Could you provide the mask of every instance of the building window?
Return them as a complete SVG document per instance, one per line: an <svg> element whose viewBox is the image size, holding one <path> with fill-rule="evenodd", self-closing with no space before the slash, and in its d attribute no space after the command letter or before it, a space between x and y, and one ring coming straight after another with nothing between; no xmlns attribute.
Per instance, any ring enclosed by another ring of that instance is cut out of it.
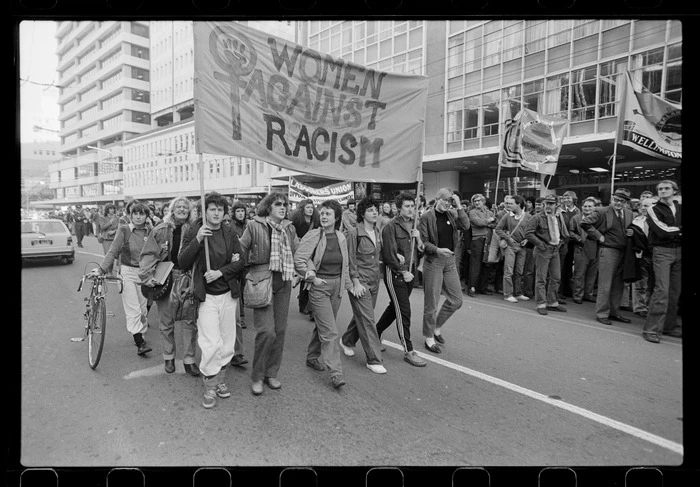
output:
<svg viewBox="0 0 700 487"><path fill-rule="evenodd" d="M461 140L460 134L462 129L462 100L454 102L447 103L447 142L453 142Z"/></svg>
<svg viewBox="0 0 700 487"><path fill-rule="evenodd" d="M546 85L546 100L544 113L559 116L563 118L568 118L569 90L569 72L563 74L547 78Z"/></svg>
<svg viewBox="0 0 700 487"><path fill-rule="evenodd" d="M662 80L663 58L664 47L663 47L632 56L632 65L633 77L639 82L648 90L657 95L661 94Z"/></svg>
<svg viewBox="0 0 700 487"><path fill-rule="evenodd" d="M680 104L682 100L682 73L681 44L679 43L668 47L667 63L666 68L666 80L665 84L664 97L669 100Z"/></svg>
<svg viewBox="0 0 700 487"><path fill-rule="evenodd" d="M599 118L608 117L616 116L616 103L619 97L617 88L620 84L625 81L623 74L627 68L626 58L625 60L612 61L601 64L600 71L600 83L599 90L600 96L598 108L598 114Z"/></svg>
<svg viewBox="0 0 700 487"><path fill-rule="evenodd" d="M505 62L522 56L523 22L521 21L505 21L505 26L503 34L503 44L502 48L503 52L503 61Z"/></svg>
<svg viewBox="0 0 700 487"><path fill-rule="evenodd" d="M464 60L464 34L460 34L449 39L448 56L448 79L463 74Z"/></svg>
<svg viewBox="0 0 700 487"><path fill-rule="evenodd" d="M538 21L526 21L525 36L525 54L530 54L544 50L545 44L547 21L536 20Z"/></svg>
<svg viewBox="0 0 700 487"><path fill-rule="evenodd" d="M498 134L499 126L499 94L498 90L493 92L483 94L483 136L490 136Z"/></svg>
<svg viewBox="0 0 700 487"><path fill-rule="evenodd" d="M548 42L548 46L552 47L564 44L570 42L572 21L570 20L554 20L549 22L549 29L550 33Z"/></svg>
<svg viewBox="0 0 700 487"><path fill-rule="evenodd" d="M595 65L591 67L585 68L573 71L572 76L572 92L571 96L572 102L572 106L571 121L577 121L590 120L595 117L596 91L596 77L597 69Z"/></svg>
<svg viewBox="0 0 700 487"><path fill-rule="evenodd" d="M478 137L478 135L480 100L480 96L475 96L464 99L464 139L472 139Z"/></svg>
<svg viewBox="0 0 700 487"><path fill-rule="evenodd" d="M544 83L542 79L523 84L523 103L525 107L531 110L539 112L542 108L543 86Z"/></svg>

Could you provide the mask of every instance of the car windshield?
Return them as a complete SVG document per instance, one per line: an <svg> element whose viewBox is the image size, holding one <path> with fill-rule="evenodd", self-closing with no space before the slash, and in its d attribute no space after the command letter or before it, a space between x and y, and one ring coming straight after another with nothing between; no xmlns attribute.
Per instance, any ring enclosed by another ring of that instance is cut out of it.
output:
<svg viewBox="0 0 700 487"><path fill-rule="evenodd" d="M38 221L34 222L21 222L21 233L65 233L65 230L63 226L60 222L55 222Z"/></svg>

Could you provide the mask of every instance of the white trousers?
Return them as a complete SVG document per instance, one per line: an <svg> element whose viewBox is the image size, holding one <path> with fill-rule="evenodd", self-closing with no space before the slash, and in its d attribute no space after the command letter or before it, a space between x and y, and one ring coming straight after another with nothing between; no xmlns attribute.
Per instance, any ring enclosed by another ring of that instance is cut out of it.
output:
<svg viewBox="0 0 700 487"><path fill-rule="evenodd" d="M147 300L143 295L141 291L141 286L137 283L141 281L138 275L139 269L135 267L121 265L120 272L124 280L124 287L122 295L122 301L126 319L126 325L127 329L132 335L138 333L145 334L148 328L147 313Z"/></svg>
<svg viewBox="0 0 700 487"><path fill-rule="evenodd" d="M221 295L214 295L206 294L206 300L200 303L197 322L198 334L197 342L201 350L201 359L199 367L204 376L213 376L219 373L230 361L234 354L236 334L237 300L228 292Z"/></svg>

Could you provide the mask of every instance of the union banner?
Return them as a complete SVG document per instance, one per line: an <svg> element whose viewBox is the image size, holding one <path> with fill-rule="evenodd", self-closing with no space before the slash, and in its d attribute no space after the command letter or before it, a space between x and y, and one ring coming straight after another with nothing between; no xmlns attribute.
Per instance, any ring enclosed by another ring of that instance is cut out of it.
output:
<svg viewBox="0 0 700 487"><path fill-rule="evenodd" d="M626 70L621 92L621 101L617 134L617 143L631 147L648 155L675 162L680 163L682 158L681 107L647 91L638 92L634 90L630 73Z"/></svg>
<svg viewBox="0 0 700 487"><path fill-rule="evenodd" d="M349 199L353 198L354 190L352 181L347 181L333 184L319 188L315 188L304 184L300 182L294 177L290 177L289 186L289 200L297 203L305 199L311 199L315 206L329 200L335 200L342 204L346 204Z"/></svg>
<svg viewBox="0 0 700 487"><path fill-rule="evenodd" d="M194 67L195 147L197 152L252 157L292 170L340 180L395 182L417 182L423 154L424 128L428 78L421 76L387 73L353 63L259 31L235 22L202 22L194 22Z"/></svg>
<svg viewBox="0 0 700 487"><path fill-rule="evenodd" d="M567 130L568 120L553 116L540 114L528 109L521 109L512 121L508 121L503 139L499 161L503 167L517 167L534 172L553 175L556 171L563 140Z"/></svg>

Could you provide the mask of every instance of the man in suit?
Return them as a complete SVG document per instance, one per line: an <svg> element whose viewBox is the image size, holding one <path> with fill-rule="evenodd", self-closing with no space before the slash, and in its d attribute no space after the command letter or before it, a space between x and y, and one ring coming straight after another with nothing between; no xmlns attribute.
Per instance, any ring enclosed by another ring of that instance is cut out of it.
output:
<svg viewBox="0 0 700 487"><path fill-rule="evenodd" d="M624 288L623 273L624 256L627 238L632 236L632 230L627 228L633 220L632 211L628 209L627 205L631 198L630 190L619 188L614 191L610 206L595 209L581 220L581 228L586 231L591 238L595 238L599 245L598 252L598 290L596 300L596 320L605 325L611 325L613 321L628 323L632 320L620 315L620 304Z"/></svg>

